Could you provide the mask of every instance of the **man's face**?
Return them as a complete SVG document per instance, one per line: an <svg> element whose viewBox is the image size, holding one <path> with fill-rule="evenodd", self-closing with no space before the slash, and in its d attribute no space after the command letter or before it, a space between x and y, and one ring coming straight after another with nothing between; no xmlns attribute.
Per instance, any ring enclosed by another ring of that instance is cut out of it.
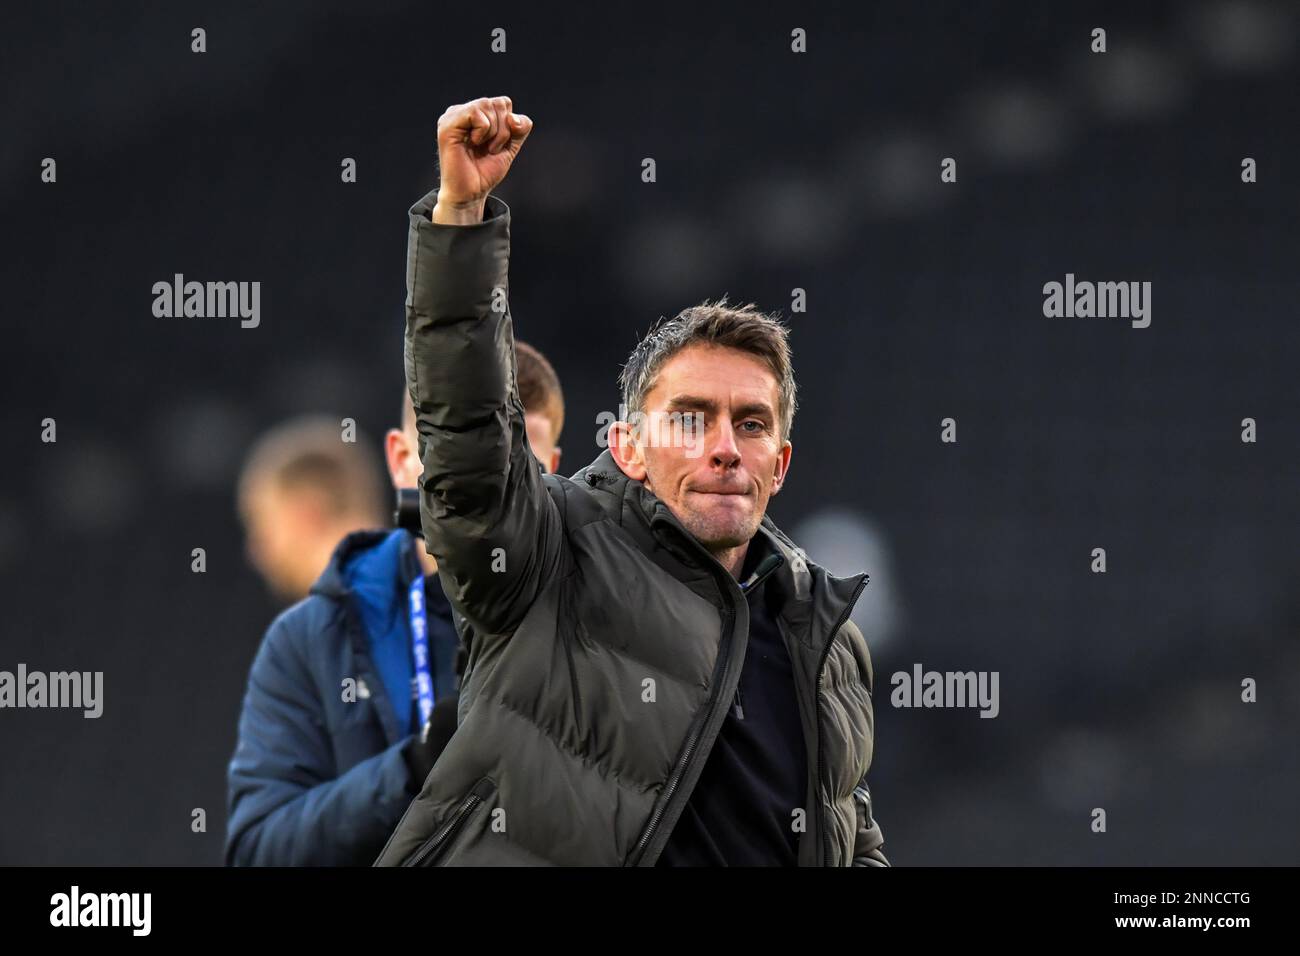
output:
<svg viewBox="0 0 1300 956"><path fill-rule="evenodd" d="M276 596L291 602L304 596L321 569L308 567L305 562L302 543L315 533L319 520L315 502L306 494L292 495L265 478L254 483L240 504L246 532L246 556Z"/></svg>
<svg viewBox="0 0 1300 956"><path fill-rule="evenodd" d="M531 449L547 473L555 473L558 468L561 450L557 447L552 419L549 415L529 411L525 416L526 429Z"/></svg>
<svg viewBox="0 0 1300 956"><path fill-rule="evenodd" d="M615 449L622 469L633 479L640 480L667 505L683 526L709 550L715 552L746 544L756 532L772 495L780 490L788 469L792 447L780 437L778 384L775 376L759 357L736 349L694 344L682 350L664 364L645 401L645 426L630 450Z"/></svg>

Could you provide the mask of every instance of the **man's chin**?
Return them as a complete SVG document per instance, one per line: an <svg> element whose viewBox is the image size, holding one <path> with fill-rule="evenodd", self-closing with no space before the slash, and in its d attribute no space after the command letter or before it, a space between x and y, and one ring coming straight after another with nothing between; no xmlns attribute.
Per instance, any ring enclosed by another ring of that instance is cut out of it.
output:
<svg viewBox="0 0 1300 956"><path fill-rule="evenodd" d="M748 519L739 519L733 516L723 520L711 516L691 515L683 523L687 530L711 553L732 549L748 543L756 531L759 522Z"/></svg>

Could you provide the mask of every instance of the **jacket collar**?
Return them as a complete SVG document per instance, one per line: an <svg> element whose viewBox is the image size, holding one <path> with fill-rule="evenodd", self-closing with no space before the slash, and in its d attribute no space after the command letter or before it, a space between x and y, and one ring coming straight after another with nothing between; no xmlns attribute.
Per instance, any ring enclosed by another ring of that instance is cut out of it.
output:
<svg viewBox="0 0 1300 956"><path fill-rule="evenodd" d="M392 549L390 560L396 560L399 579L405 586L423 573L416 553L412 535L406 531L389 529L358 530L345 536L335 548L327 565L311 588L309 593L334 598L343 598L353 590L359 559L363 561L362 554L384 545Z"/></svg>

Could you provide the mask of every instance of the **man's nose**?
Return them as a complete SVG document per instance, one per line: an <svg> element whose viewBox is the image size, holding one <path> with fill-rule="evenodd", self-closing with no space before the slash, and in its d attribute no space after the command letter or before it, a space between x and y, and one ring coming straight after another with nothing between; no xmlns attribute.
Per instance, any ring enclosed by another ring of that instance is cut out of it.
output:
<svg viewBox="0 0 1300 956"><path fill-rule="evenodd" d="M736 467L741 459L740 452L736 443L734 429L729 421L724 421L717 427L710 443L710 460L713 467L726 468Z"/></svg>

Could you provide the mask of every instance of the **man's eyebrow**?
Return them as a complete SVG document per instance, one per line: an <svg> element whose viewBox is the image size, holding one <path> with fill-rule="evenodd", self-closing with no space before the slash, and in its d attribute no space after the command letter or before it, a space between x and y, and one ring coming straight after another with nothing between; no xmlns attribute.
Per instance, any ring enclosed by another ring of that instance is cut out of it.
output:
<svg viewBox="0 0 1300 956"><path fill-rule="evenodd" d="M771 406L765 402L752 402L739 405L734 412L737 418L757 417L770 421L775 419L775 413Z"/></svg>
<svg viewBox="0 0 1300 956"><path fill-rule="evenodd" d="M701 410L707 412L716 412L718 405L714 400L698 396L688 395L678 395L670 399L667 403L668 410Z"/></svg>

